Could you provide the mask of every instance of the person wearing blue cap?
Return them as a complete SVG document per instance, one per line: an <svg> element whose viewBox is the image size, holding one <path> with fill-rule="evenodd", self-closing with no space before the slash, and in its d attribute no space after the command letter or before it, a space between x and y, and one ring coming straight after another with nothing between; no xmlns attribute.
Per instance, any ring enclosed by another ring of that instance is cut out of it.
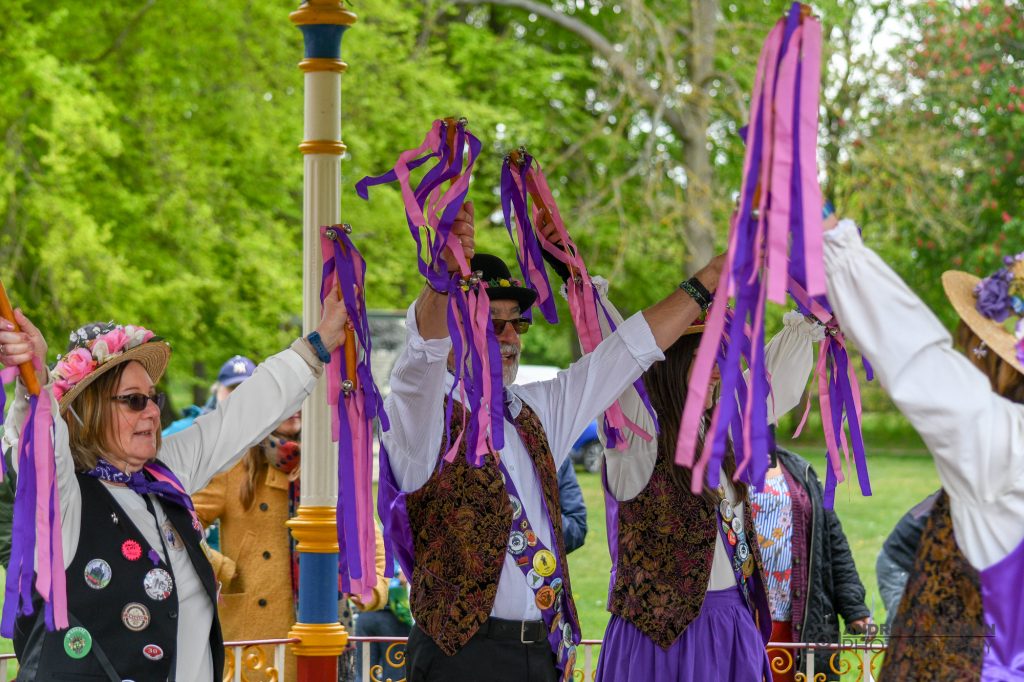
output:
<svg viewBox="0 0 1024 682"><path fill-rule="evenodd" d="M234 355L221 366L216 382L211 386L209 399L206 404L201 407L197 405L191 405L184 409L182 418L174 421L162 431L162 436L166 437L191 426L197 417L213 410L217 404L224 401L227 397L241 382L250 377L255 370L256 364L250 359L242 355Z"/></svg>

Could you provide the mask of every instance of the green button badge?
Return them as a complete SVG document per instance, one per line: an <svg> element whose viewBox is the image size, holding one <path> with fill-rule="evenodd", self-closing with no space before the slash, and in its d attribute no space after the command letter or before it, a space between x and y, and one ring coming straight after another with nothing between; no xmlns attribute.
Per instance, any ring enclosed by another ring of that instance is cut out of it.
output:
<svg viewBox="0 0 1024 682"><path fill-rule="evenodd" d="M84 627L73 627L65 634L63 645L68 656L74 659L82 659L90 653L92 645L92 636Z"/></svg>

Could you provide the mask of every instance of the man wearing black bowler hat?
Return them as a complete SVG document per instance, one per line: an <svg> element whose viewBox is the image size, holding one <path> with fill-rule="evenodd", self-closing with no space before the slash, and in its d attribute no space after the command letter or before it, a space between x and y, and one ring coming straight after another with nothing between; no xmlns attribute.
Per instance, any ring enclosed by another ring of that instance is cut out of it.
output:
<svg viewBox="0 0 1024 682"><path fill-rule="evenodd" d="M379 510L390 521L391 536L411 584L411 608L416 621L406 650L409 682L548 682L571 679L580 633L566 565L556 473L577 437L682 334L702 309L686 291L675 288L665 299L630 318L596 348L550 381L515 385L523 336L531 326L525 315L538 296L513 278L506 264L497 256L474 253L473 207L467 202L457 217L452 230L487 286L494 328L500 346L505 393L504 448L477 468L466 462L464 441L454 461L441 465L446 395L454 380L448 369L452 343L448 336L446 295L426 287L407 312L408 343L394 366L386 406L392 429L383 435ZM724 259L716 256L695 278L701 289L715 290ZM452 435L462 426L462 410L452 410ZM449 270L456 270L454 258L446 251Z"/></svg>

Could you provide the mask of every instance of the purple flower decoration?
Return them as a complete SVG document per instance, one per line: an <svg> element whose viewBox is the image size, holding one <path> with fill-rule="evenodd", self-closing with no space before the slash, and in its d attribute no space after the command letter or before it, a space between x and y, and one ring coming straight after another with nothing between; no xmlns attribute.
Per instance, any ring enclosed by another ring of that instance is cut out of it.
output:
<svg viewBox="0 0 1024 682"><path fill-rule="evenodd" d="M1009 292L1009 283L1012 275L1007 269L1001 269L989 277L982 280L976 287L974 292L977 298L976 308L980 314L997 322L1001 323L1006 320L1012 310Z"/></svg>

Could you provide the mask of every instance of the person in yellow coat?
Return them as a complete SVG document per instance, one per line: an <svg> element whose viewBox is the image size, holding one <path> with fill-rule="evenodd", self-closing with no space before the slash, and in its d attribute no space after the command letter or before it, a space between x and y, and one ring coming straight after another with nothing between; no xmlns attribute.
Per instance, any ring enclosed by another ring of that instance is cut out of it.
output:
<svg viewBox="0 0 1024 682"><path fill-rule="evenodd" d="M211 550L210 559L221 588L220 614L225 641L284 638L296 620L297 570L293 541L284 523L297 512L299 500L299 480L301 415L296 413L259 444L253 447L234 468L214 478L208 487L193 496L196 512L205 527L220 518L220 551ZM389 581L384 575L385 566L382 539L378 531L376 564L377 580L371 601L364 603L354 600L361 610L376 610L386 605ZM286 680L296 680L295 657L289 650L286 659ZM260 671L246 670L246 677L251 680ZM264 667L274 665L269 652Z"/></svg>

